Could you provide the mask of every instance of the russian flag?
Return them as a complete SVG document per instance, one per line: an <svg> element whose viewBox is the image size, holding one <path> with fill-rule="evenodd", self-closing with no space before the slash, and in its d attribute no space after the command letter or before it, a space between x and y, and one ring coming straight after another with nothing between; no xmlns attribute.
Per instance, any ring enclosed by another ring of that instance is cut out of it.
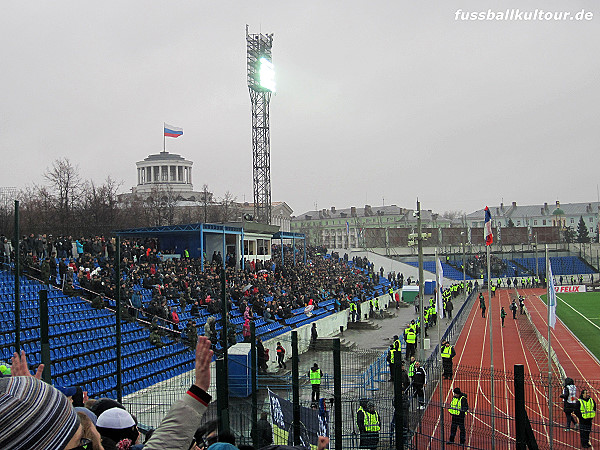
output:
<svg viewBox="0 0 600 450"><path fill-rule="evenodd" d="M487 246L492 245L493 241L492 227L491 218L491 214L488 207L486 206L484 212L485 210L485 216L484 235L486 243Z"/></svg>
<svg viewBox="0 0 600 450"><path fill-rule="evenodd" d="M176 138L182 135L183 135L183 129L181 128L172 126L165 123L164 126L164 136L167 137L171 137Z"/></svg>

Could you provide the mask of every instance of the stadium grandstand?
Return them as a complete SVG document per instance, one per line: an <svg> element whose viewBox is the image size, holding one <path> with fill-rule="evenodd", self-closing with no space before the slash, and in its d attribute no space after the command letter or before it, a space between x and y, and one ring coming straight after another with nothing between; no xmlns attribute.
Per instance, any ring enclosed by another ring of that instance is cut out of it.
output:
<svg viewBox="0 0 600 450"><path fill-rule="evenodd" d="M106 397L120 401L139 418L139 427L146 432L158 426L193 375L196 362L194 349L197 336L207 336L214 353L211 395L228 395L231 412L225 423L220 406L210 406L202 425L216 419L227 426L239 443L252 443L258 408L268 407L275 397L278 402L302 406L302 415L315 410L329 419L328 432L335 448L359 448L354 417L359 402L366 397L376 399L382 419L389 424L396 413L389 399L394 395L386 349L371 341L363 351L353 346L342 351L341 364L336 357L340 330L361 335L358 341L374 338L377 326L369 328L377 317L390 339L399 323L386 322L386 317L413 318L413 308L401 301L406 275L418 264L387 259L393 270L384 270L381 255L360 256L318 247L272 246L269 259L239 262L233 255L206 257L172 257L154 236L120 241L98 238L73 243L72 248L55 246L38 253L23 241L18 285L15 281L15 254L5 255L0 280L0 361L8 367L17 347L25 351L31 371L46 361L45 380L62 389L76 386L95 399ZM450 254L441 265L448 283L461 288L449 292L461 308L450 322L426 322L430 335L437 328L444 339L456 339L462 330L486 265L480 254L467 255L464 275L461 257ZM260 345L275 355L279 341L288 349L287 359L301 359L300 367L305 374L316 357L324 369L323 396L332 400L327 407L309 402L310 381L298 384L300 369L282 370L271 367L269 371L259 370L265 359L255 348ZM421 427L432 413L420 411L407 397L406 421L400 436L386 425L379 448L399 448L398 439L409 448L420 448ZM545 271L545 259L494 256L492 260L492 279L527 279ZM554 275L594 285L593 275L599 272L581 256L551 256ZM220 379L218 364L225 356L237 361L239 351L257 355L254 369L251 357L245 360L243 390L238 378ZM434 380L439 369L436 358L436 344L425 353L424 367ZM298 418L285 412L286 433L291 434ZM227 318L223 318L221 273L225 275ZM434 278L436 261L426 261L423 268ZM433 404L436 384L432 383L424 393ZM357 307L362 324L353 323L351 311ZM314 323L320 331L319 339L311 335ZM320 427L307 426L311 431L316 436ZM47 296L47 316L41 306ZM401 355L407 343L401 335ZM343 409L343 422L335 422ZM295 388L302 389L300 397L295 397ZM306 262L299 257L305 250ZM20 296L18 311L14 302ZM117 312L123 320L117 324Z"/></svg>

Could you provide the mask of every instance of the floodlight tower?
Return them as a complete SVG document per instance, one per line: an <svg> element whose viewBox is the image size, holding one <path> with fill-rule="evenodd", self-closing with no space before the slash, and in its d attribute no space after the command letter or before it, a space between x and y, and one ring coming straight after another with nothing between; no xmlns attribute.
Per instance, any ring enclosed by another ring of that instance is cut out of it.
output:
<svg viewBox="0 0 600 450"><path fill-rule="evenodd" d="M252 106L252 131L254 210L255 220L261 223L271 224L271 191L270 168L270 131L269 108L271 93L275 91L274 71L271 52L273 38L273 34L248 34L248 24L246 30L247 52L247 80Z"/></svg>

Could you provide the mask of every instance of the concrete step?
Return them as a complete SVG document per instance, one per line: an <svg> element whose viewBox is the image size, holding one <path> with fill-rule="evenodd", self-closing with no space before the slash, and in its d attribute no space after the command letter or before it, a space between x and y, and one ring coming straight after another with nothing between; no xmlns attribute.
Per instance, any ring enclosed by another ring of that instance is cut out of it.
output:
<svg viewBox="0 0 600 450"><path fill-rule="evenodd" d="M315 350L326 351L333 349L333 342L336 338L340 337L340 346L342 351L349 350L358 347L355 343L347 341L343 338L343 335L339 335L331 338L318 338L316 343Z"/></svg>
<svg viewBox="0 0 600 450"><path fill-rule="evenodd" d="M372 330L381 328L381 327L373 322L373 320L369 319L370 320L365 320L358 322L348 322L348 330Z"/></svg>

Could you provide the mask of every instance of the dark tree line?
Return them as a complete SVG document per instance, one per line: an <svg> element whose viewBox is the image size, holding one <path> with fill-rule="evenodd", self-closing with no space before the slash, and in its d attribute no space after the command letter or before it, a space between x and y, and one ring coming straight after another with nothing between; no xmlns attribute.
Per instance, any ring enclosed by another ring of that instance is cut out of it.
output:
<svg viewBox="0 0 600 450"><path fill-rule="evenodd" d="M43 175L44 183L31 185L17 192L14 199L5 199L0 205L0 234L12 237L14 228L14 200L19 200L20 235L52 233L58 235L78 237L100 235L109 236L117 229L170 225L198 222L218 223L238 220L241 215L240 206L229 192L216 202L208 199L208 185L203 186L204 200L191 205L182 206L180 199L173 190L155 187L148 197L118 194L123 183L109 176L101 183L83 179L77 166L73 165L67 157L53 162Z"/></svg>

